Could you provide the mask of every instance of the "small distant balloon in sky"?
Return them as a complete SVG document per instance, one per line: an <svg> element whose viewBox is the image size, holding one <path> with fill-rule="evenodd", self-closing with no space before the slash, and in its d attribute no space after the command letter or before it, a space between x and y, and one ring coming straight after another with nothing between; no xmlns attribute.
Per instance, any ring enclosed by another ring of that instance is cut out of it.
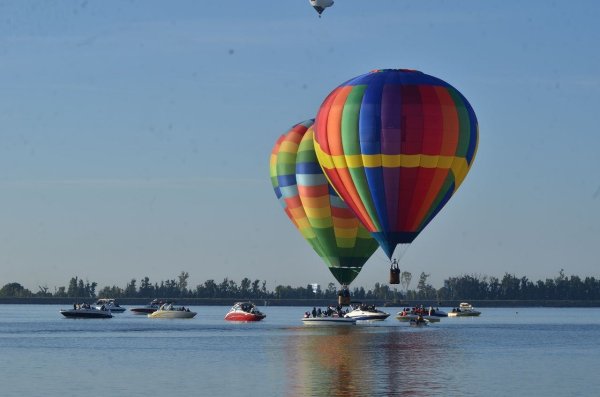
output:
<svg viewBox="0 0 600 397"><path fill-rule="evenodd" d="M334 4L334 0L309 0L310 3L312 7L316 10L319 15L320 18L322 16L321 15L325 9L326 8L330 7Z"/></svg>

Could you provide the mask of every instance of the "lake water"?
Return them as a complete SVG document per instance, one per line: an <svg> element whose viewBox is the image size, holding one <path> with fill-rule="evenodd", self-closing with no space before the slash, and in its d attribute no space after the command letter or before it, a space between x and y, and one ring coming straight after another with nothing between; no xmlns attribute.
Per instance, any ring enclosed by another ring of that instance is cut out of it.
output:
<svg viewBox="0 0 600 397"><path fill-rule="evenodd" d="M261 307L268 317L260 323L229 323L222 320L229 307L191 307L199 313L194 319L165 320L151 319L126 312L109 319L67 319L59 314L59 305L0 305L0 395L4 397L21 396L210 396L569 396L596 396L600 391L600 309L530 308L483 308L478 318L446 318L427 327L414 328L391 317L382 322L341 327L319 328L303 326L301 320L305 307ZM385 308L389 313L396 314L400 308Z"/></svg>

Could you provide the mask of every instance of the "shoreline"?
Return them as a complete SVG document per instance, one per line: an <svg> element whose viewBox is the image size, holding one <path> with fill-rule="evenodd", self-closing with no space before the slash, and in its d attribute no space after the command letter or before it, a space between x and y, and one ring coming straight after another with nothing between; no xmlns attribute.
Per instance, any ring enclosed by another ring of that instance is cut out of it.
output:
<svg viewBox="0 0 600 397"><path fill-rule="evenodd" d="M577 300L473 300L469 299L445 301L423 300L403 300L395 302L379 300L370 300L364 299L363 303L370 304L381 307L413 307L418 305L438 307L457 307L460 302L468 302L475 307L568 307L590 308L600 307L600 300L591 300L587 301ZM259 306L286 306L309 307L322 307L338 303L330 299L286 299L238 298L174 298L159 298L159 299L175 301L179 304L190 306L230 306L239 301L252 301ZM74 303L92 303L99 298L85 298L69 297L65 298L49 297L40 297L16 298L0 298L0 304L29 304L70 305ZM122 305L145 305L153 298L117 298L118 303Z"/></svg>

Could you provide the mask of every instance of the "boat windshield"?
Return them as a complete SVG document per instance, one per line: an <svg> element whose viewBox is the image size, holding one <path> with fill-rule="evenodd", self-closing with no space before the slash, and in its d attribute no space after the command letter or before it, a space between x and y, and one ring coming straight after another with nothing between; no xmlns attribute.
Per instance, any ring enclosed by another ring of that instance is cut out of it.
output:
<svg viewBox="0 0 600 397"><path fill-rule="evenodd" d="M248 302L238 302L233 306L231 310L234 311L243 311L249 313L253 312L255 307L252 303Z"/></svg>

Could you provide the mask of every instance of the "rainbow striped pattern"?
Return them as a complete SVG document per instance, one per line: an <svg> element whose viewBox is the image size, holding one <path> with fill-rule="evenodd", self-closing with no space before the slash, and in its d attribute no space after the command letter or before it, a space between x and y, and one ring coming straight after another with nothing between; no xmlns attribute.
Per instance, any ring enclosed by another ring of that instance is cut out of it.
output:
<svg viewBox="0 0 600 397"><path fill-rule="evenodd" d="M333 90L321 105L315 123L315 148L319 162L332 186L379 243L388 256L392 257L396 245L411 243L445 205L466 177L475 157L478 141L478 123L472 107L461 93L444 81L417 71L401 69L395 70L388 69L373 71L350 80Z"/></svg>
<svg viewBox="0 0 600 397"><path fill-rule="evenodd" d="M378 247L377 243L330 186L318 163L315 151L312 126L314 120L308 120L292 127L289 132L278 139L271 154L270 166L271 180L276 195L287 215L303 236L327 265L336 280L342 284L350 284L359 273L365 263Z"/></svg>

